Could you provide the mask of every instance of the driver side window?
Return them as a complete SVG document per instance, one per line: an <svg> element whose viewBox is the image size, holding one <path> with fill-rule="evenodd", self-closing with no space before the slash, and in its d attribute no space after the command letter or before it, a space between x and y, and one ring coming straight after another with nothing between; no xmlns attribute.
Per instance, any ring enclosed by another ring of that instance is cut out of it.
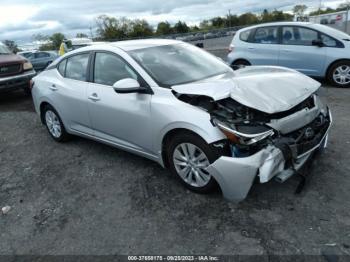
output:
<svg viewBox="0 0 350 262"><path fill-rule="evenodd" d="M99 52L101 53L96 53L94 68L94 83L111 86L118 81L126 78L130 78L138 80L138 76L130 66L123 60L119 57L113 54L105 53Z"/></svg>

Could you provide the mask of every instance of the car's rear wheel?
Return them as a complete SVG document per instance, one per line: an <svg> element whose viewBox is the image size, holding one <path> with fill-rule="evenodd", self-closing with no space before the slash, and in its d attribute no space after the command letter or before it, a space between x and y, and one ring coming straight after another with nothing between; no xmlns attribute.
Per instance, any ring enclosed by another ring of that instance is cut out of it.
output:
<svg viewBox="0 0 350 262"><path fill-rule="evenodd" d="M48 105L44 108L43 112L43 119L49 133L54 140L58 142L63 142L67 141L70 137L68 133L67 133L63 124L57 112L52 106Z"/></svg>
<svg viewBox="0 0 350 262"><path fill-rule="evenodd" d="M167 155L171 172L179 178L182 183L189 189L198 193L211 193L217 186L215 179L205 170L222 155L214 148L206 143L205 141L195 134L183 132L172 138L168 146Z"/></svg>
<svg viewBox="0 0 350 262"><path fill-rule="evenodd" d="M246 67L251 65L247 60L239 59L241 60L237 60L233 62L231 66L234 70L238 70Z"/></svg>
<svg viewBox="0 0 350 262"><path fill-rule="evenodd" d="M344 88L350 87L350 61L340 61L331 66L329 70L327 78L332 85L339 87L346 87Z"/></svg>

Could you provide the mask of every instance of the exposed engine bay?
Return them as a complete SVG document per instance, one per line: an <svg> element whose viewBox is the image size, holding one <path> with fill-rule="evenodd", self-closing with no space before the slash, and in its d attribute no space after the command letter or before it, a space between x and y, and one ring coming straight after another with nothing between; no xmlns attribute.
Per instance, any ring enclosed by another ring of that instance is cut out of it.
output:
<svg viewBox="0 0 350 262"><path fill-rule="evenodd" d="M281 150L286 161L286 165L291 165L293 161L319 143L324 137L330 125L330 121L327 110L321 103L315 93L302 102L291 109L287 111L270 114L253 109L243 105L230 98L214 101L212 98L205 96L174 94L182 101L198 107L206 111L210 114L212 124L219 127L220 129L228 138L222 146L228 149L224 151L229 156L238 158L251 156L269 145L273 145Z"/></svg>

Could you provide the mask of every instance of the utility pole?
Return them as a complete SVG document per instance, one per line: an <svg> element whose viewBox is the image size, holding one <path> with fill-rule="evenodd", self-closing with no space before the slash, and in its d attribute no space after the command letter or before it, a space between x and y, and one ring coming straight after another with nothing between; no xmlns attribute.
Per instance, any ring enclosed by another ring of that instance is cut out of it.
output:
<svg viewBox="0 0 350 262"><path fill-rule="evenodd" d="M228 12L229 26L231 29L231 9L229 9Z"/></svg>
<svg viewBox="0 0 350 262"><path fill-rule="evenodd" d="M320 0L319 9L319 15L318 13L319 17L321 15L322 1L323 0Z"/></svg>
<svg viewBox="0 0 350 262"><path fill-rule="evenodd" d="M91 25L89 29L90 29L90 36L93 41L93 33Z"/></svg>

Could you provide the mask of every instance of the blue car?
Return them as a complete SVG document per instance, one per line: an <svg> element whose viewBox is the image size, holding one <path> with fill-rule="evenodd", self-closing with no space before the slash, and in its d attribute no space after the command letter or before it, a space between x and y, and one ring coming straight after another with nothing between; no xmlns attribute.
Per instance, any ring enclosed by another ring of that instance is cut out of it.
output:
<svg viewBox="0 0 350 262"><path fill-rule="evenodd" d="M230 46L230 52L228 56L228 63L235 69L251 65L271 65L287 67L296 70L313 77L319 77L328 79L331 84L340 87L350 87L350 36L340 31L324 25L298 22L281 22L277 23L263 24L243 29L237 32Z"/></svg>
<svg viewBox="0 0 350 262"><path fill-rule="evenodd" d="M41 71L43 70L49 65L57 58L58 58L58 55L53 52L45 51L35 51L33 52L22 52L18 53L18 54L23 56L29 60L32 64L35 70L37 71Z"/></svg>

